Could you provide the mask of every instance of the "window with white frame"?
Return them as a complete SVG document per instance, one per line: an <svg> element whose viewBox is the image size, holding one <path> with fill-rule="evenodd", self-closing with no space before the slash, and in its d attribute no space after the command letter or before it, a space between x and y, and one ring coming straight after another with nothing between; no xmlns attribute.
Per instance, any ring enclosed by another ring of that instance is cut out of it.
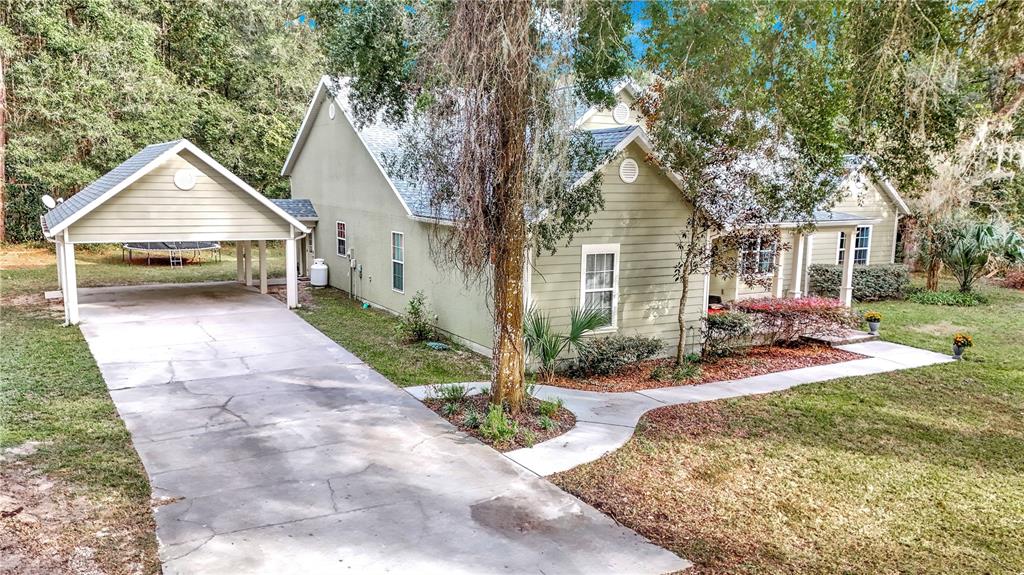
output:
<svg viewBox="0 0 1024 575"><path fill-rule="evenodd" d="M618 283L619 267L619 244L603 244L599 245L583 245L582 251L581 303L584 309L597 309L605 312L608 322L606 327L615 327L617 322Z"/></svg>
<svg viewBox="0 0 1024 575"><path fill-rule="evenodd" d="M871 226L857 226L856 233L853 244L854 265L867 265L869 261L871 230ZM844 232L839 232L837 252L837 264L842 265L845 260L848 243L847 234Z"/></svg>
<svg viewBox="0 0 1024 575"><path fill-rule="evenodd" d="M397 232L391 232L391 239L392 271L392 286L393 290L404 293L404 234Z"/></svg>
<svg viewBox="0 0 1024 575"><path fill-rule="evenodd" d="M347 257L347 243L346 226L345 222L339 221L336 224L336 243L337 250L336 252L338 256Z"/></svg>
<svg viewBox="0 0 1024 575"><path fill-rule="evenodd" d="M871 226L859 226L856 231L856 236L853 245L854 264L859 265L867 265L869 262L869 256L871 233Z"/></svg>
<svg viewBox="0 0 1024 575"><path fill-rule="evenodd" d="M774 270L776 250L776 242L759 236L758 238L749 240L744 243L740 251L740 273L745 274L766 274L770 273Z"/></svg>

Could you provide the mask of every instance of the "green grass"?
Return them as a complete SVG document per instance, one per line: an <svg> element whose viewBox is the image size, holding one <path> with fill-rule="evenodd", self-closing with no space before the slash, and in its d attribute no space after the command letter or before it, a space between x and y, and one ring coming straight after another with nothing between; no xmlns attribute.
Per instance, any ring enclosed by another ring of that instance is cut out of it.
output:
<svg viewBox="0 0 1024 575"><path fill-rule="evenodd" d="M219 263L210 252L204 253L202 264L188 264L182 267L170 268L165 260L148 265L136 255L136 265L129 266L122 259L121 247L114 245L94 245L76 246L76 269L79 287L152 284L157 283L188 283L202 281L217 281L234 280L236 276L236 262L233 244L224 244ZM0 272L0 292L5 297L33 294L41 294L44 290L57 290L57 273L53 247L38 248L23 246L5 246L5 258L11 258L9 263ZM280 242L268 244L269 277L284 277L284 257ZM32 264L23 266L15 256L18 252ZM253 271L255 275L258 267L254 253Z"/></svg>
<svg viewBox="0 0 1024 575"><path fill-rule="evenodd" d="M454 344L449 351L436 351L421 343L404 343L397 334L398 318L388 312L374 309L362 309L361 304L340 291L332 288L324 288L312 291L314 302L312 307L298 312L304 319L367 363L398 386L406 386L487 380L490 375L490 362L485 358Z"/></svg>
<svg viewBox="0 0 1024 575"><path fill-rule="evenodd" d="M1024 565L1024 352L1024 292L989 288L989 304L963 308L886 301L857 307L882 312L881 335L888 340L950 354L952 333L963 330L974 336L975 344L958 363L809 385L773 395L667 408L649 414L628 446L593 463L555 477L555 482L698 565L696 572L761 573L1022 573Z"/></svg>

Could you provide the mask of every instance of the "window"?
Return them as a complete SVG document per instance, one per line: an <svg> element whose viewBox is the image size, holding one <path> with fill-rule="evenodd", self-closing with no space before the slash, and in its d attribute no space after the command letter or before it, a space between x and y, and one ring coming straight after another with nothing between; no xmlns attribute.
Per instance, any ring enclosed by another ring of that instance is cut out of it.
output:
<svg viewBox="0 0 1024 575"><path fill-rule="evenodd" d="M604 311L608 319L607 327L615 327L617 322L619 244L604 244L602 245L583 245L582 252L581 303L585 309L598 309Z"/></svg>
<svg viewBox="0 0 1024 575"><path fill-rule="evenodd" d="M336 223L337 254L337 255L343 257L347 257L347 247L346 224L340 221Z"/></svg>
<svg viewBox="0 0 1024 575"><path fill-rule="evenodd" d="M869 261L871 226L859 226L856 231L856 235L854 240L853 255L855 265L867 265ZM845 260L847 249L847 237L845 232L839 232L837 255L837 264L842 265Z"/></svg>
<svg viewBox="0 0 1024 575"><path fill-rule="evenodd" d="M776 249L776 242L759 237L758 238L747 241L740 251L740 273L745 274L766 274L771 273L774 269Z"/></svg>
<svg viewBox="0 0 1024 575"><path fill-rule="evenodd" d="M393 290L404 293L404 234L397 232L391 232L391 239L392 267L392 286Z"/></svg>
<svg viewBox="0 0 1024 575"><path fill-rule="evenodd" d="M869 261L869 254L871 230L871 226L859 226L856 231L856 235L854 243L854 264L859 265L867 265Z"/></svg>

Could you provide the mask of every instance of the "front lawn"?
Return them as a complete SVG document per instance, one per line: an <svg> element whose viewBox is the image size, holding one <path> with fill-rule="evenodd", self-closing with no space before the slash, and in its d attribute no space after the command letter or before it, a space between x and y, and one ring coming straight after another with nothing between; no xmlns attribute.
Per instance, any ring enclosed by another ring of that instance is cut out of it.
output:
<svg viewBox="0 0 1024 575"><path fill-rule="evenodd" d="M858 307L882 312L882 338L949 354L952 334L962 330L975 336L963 362L803 386L772 395L664 408L648 414L627 446L595 462L554 476L554 482L649 538L697 563L695 573L1022 573L1024 567L1024 357L1024 293L992 288L988 305L964 308L893 302Z"/></svg>
<svg viewBox="0 0 1024 575"><path fill-rule="evenodd" d="M454 344L447 351L437 351L421 343L405 343L397 332L399 318L383 310L363 309L360 302L349 298L344 292L333 288L311 288L312 304L297 311L305 320L358 357L397 385L404 386L481 381L490 379L490 363L488 359Z"/></svg>
<svg viewBox="0 0 1024 575"><path fill-rule="evenodd" d="M19 565L18 572L73 572L150 573L159 572L148 481L122 421L118 416L99 371L78 328L63 328L59 308L3 306L0 312L0 332L4 333L0 354L0 475L0 512L0 564Z"/></svg>

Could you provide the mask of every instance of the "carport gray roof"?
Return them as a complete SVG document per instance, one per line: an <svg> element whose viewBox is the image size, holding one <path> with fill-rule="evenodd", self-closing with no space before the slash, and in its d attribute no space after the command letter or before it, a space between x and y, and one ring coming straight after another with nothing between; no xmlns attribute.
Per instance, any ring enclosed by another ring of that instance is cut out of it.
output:
<svg viewBox="0 0 1024 575"><path fill-rule="evenodd" d="M61 222L78 212L127 179L168 150L180 143L181 139L167 142L149 145L69 198L45 214L44 218L47 229L51 229Z"/></svg>
<svg viewBox="0 0 1024 575"><path fill-rule="evenodd" d="M272 199L273 202L282 209L297 219L302 220L318 220L318 215L310 199Z"/></svg>

